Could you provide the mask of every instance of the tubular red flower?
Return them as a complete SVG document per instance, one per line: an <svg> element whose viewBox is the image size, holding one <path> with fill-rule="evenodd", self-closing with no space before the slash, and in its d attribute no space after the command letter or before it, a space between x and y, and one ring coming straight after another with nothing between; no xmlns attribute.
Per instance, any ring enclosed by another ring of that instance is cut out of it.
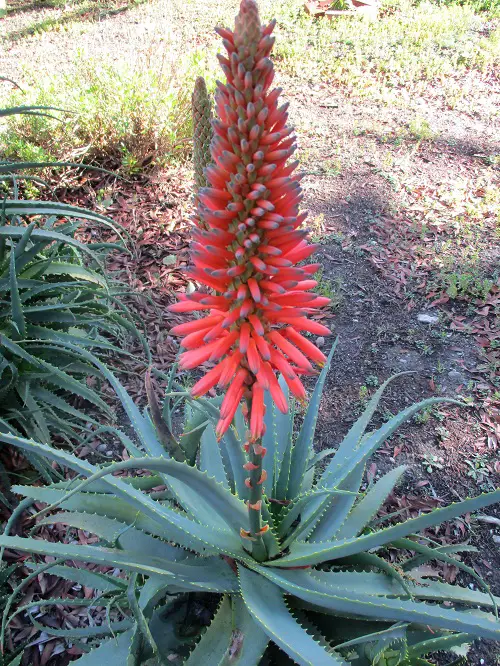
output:
<svg viewBox="0 0 500 666"><path fill-rule="evenodd" d="M313 373L311 362L322 364L326 357L300 331L321 335L330 333L325 326L307 318L328 301L310 292L317 284L311 277L319 268L319 264L297 265L314 253L315 246L307 244L307 232L302 226L307 214L298 212L302 196L299 176L294 173L298 162L288 162L296 147L293 129L287 125L287 104L279 105L280 88L270 89L274 74L272 61L268 57L272 49L274 23L261 27L255 0L242 0L234 31L218 28L228 55L218 57L227 80L226 84L218 84L215 104L214 137L211 147L213 164L204 170L209 186L201 189L197 197L190 277L216 293L196 292L169 307L172 312L207 312L202 318L174 327L171 332L184 338L180 344L188 350L180 356L181 368L194 368L210 360L219 362L193 387L193 395L199 396L214 386L228 386L217 431L219 437L228 429L242 396L251 398L250 428L252 438L257 439L263 434L264 390L269 390L279 410L287 411L286 399L276 377L277 371L282 373L292 393L302 401L306 392L296 374Z"/></svg>

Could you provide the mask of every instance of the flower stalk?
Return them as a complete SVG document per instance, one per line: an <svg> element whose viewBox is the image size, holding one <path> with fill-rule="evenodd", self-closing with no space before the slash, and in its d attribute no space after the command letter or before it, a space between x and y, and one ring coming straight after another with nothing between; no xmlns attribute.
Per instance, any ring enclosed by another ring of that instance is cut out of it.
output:
<svg viewBox="0 0 500 666"><path fill-rule="evenodd" d="M249 531L242 530L242 537L250 541L255 559L266 559L265 532L270 528L262 523L263 471L264 393L268 390L277 408L285 414L288 410L288 402L278 380L279 372L296 399L304 402L306 395L300 376L315 373L314 364L323 365L327 358L304 334L329 335L329 329L308 317L330 301L311 292L318 283L312 278L320 264L306 263L316 248L307 242L307 230L303 227L308 213L299 212L302 195L296 162L289 162L296 148L293 130L288 124L287 104L279 105L280 89L273 89L274 70L270 55L274 42L272 34L275 23L261 26L256 0L242 0L233 31L218 28L227 55L217 56L227 80L225 84L218 82L212 124L211 163L202 170L208 184L197 191L191 254L193 266L187 275L205 288L179 297L179 302L169 307L174 312L204 312L201 318L173 327L171 334L182 336L179 367L185 371L207 364L212 365L192 389L192 396L199 398L215 387L225 390L215 435L220 439L231 425L239 405L245 400L248 435L247 451ZM196 90L197 100L202 102L203 111L198 118L206 120L208 109L204 104L204 87L199 80ZM198 173L195 183L202 184Z"/></svg>
<svg viewBox="0 0 500 666"><path fill-rule="evenodd" d="M263 536L270 527L262 524L262 516L263 484L266 478L266 473L263 467L263 459L266 453L266 449L262 445L262 439L253 442L249 442L245 446L248 458L248 462L243 467L250 473L246 480L246 484L249 489L249 498L247 502L249 517L249 532L241 531L241 536L251 542L251 552L254 558L258 561L263 561L267 559L267 550L263 540Z"/></svg>

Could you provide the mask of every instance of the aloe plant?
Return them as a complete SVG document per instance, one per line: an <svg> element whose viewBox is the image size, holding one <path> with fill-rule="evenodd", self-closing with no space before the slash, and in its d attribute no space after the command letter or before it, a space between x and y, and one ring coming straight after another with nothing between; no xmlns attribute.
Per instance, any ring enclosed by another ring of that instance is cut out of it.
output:
<svg viewBox="0 0 500 666"><path fill-rule="evenodd" d="M368 646L379 638L372 633L395 630L398 626L425 625L438 632L458 632L461 643L468 637L500 638L496 599L476 574L446 551L415 536L424 529L499 501L500 491L483 494L397 524L384 524L373 518L406 469L398 466L362 492L363 473L369 456L418 411L445 399L433 397L405 409L380 427L366 431L388 382L381 386L338 447L315 455L312 446L321 395L331 357L330 353L299 428L292 413L280 414L267 394L266 426L263 443L267 450L262 512L270 527L263 536L268 557L262 562L254 558L241 531L248 529L248 489L243 468L246 428L241 413L218 444L214 429L220 415L216 400L194 400L179 390L173 396L187 399L192 409L200 412L198 463L180 462L168 455L147 412L140 412L116 377L99 360L88 357L115 388L128 418L136 444L123 432L120 438L129 451L130 460L105 466L93 465L63 451L13 434L0 433L0 440L74 471L75 479L42 487L15 486L14 490L30 500L47 504L36 525L60 523L98 535L99 545L87 546L11 536L0 536L0 547L58 558L54 573L79 580L92 572L60 566L64 560L75 560L123 570L128 578L92 574L92 586L101 591L108 608L128 608L127 617L103 627L87 627L84 635L96 639L115 634L78 661L84 666L100 659L116 665L172 662L192 664L205 663L236 663L256 666L271 641L298 664L365 664L369 653L353 651L353 643L334 633L344 617L358 643ZM216 609L211 623L194 646L178 634L180 611L193 595L206 595ZM476 578L481 591L416 578L415 567L432 559L452 562ZM399 550L397 565L389 563L384 554L387 548ZM169 492L148 492L165 483ZM133 475L136 470L149 470L151 477ZM281 388L288 397L286 381L280 380ZM370 634L363 642L358 636L364 632ZM114 475L128 470L130 477Z"/></svg>
<svg viewBox="0 0 500 666"><path fill-rule="evenodd" d="M110 408L86 381L88 375L96 375L96 370L80 354L80 347L107 353L119 350L110 340L123 337L127 330L134 332L135 328L128 314L115 307L117 286L111 286L98 268L99 260L94 248L75 239L78 222L68 222L54 227L55 216L43 217L38 225L36 221L15 224L14 209L23 215L27 207L35 201L5 202L4 209L11 211L8 223L0 228L0 394L2 401L0 409L0 428L5 431L12 428L48 443L54 433L71 438L76 428L92 422L92 416L77 409L68 398L71 394L91 403L98 410L110 415ZM99 219L99 215L78 208L71 215ZM53 342L69 341L75 345L74 349L52 348ZM89 263L97 264L96 268L90 268Z"/></svg>
<svg viewBox="0 0 500 666"><path fill-rule="evenodd" d="M0 399L0 430L15 430L48 443L55 431L59 436L72 439L77 429L93 421L91 415L78 410L68 397L76 396L91 403L98 410L110 415L110 409L94 389L87 385L87 377L97 372L79 353L80 346L98 352L120 351L110 341L110 336L121 338L128 331L135 335L139 334L126 309L118 303L116 297L120 289L105 276L102 265L103 252L118 246L111 244L92 244L80 242L75 236L84 221L112 228L122 239L122 230L107 217L86 209L57 202L19 199L18 178L41 181L38 177L18 174L19 170L55 166L47 163L22 163L0 162L0 181L7 194L0 206ZM0 109L0 117L19 114L40 115L62 110L49 107L20 106ZM78 347L73 350L50 347L53 341L67 340ZM51 472L37 463L39 470L47 477Z"/></svg>

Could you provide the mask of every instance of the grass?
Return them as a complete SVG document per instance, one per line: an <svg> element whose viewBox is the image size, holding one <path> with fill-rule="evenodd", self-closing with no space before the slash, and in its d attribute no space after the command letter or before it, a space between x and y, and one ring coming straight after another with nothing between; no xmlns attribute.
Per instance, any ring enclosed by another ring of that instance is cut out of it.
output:
<svg viewBox="0 0 500 666"><path fill-rule="evenodd" d="M0 150L6 158L24 161L51 159L64 159L92 161L112 158L113 166L121 165L125 173L133 174L150 162L162 163L185 153L191 132L190 98L189 91L196 74L191 60L170 62L166 59L159 63L140 62L130 65L125 62L112 64L80 56L75 61L70 72L37 77L37 71L28 72L24 80L25 90L12 95L9 101L12 105L19 104L51 105L66 109L69 113L58 113L60 120L33 116L9 117L4 133L0 135Z"/></svg>
<svg viewBox="0 0 500 666"><path fill-rule="evenodd" d="M126 173L133 174L149 162L162 163L187 152L190 133L189 101L192 84L197 74L206 73L213 87L216 70L214 52L218 45L212 32L207 33L208 23L231 23L235 8L232 2L214 2L210 16L196 11L191 0L174 10L181 12L184 49L166 39L152 43L149 51L139 57L115 59L111 52L90 60L84 51L85 27L75 30L74 21L100 18L102 14L127 9L144 0L122 3L116 0L97 3L86 0L76 0L67 5L60 0L47 0L47 4L61 14L42 18L42 25L26 27L23 35L7 35L7 39L20 38L37 31L64 27L76 39L82 41L82 53L63 69L24 66L23 95L18 92L3 96L0 102L49 104L68 109L72 115L63 116L62 122L40 118L7 119L3 132L0 126L0 153L9 159L34 160L51 158L92 160L112 157L113 166L121 165ZM492 3L488 13L476 14L472 6L422 3L414 5L408 0L385 0L380 21L340 17L334 21L314 20L304 13L302 0L261 0L262 13L267 19L276 14L278 22L275 55L278 70L302 79L335 82L347 95L372 96L388 103L405 104L415 93L423 95L431 84L438 87L440 96L465 95L459 83L462 75L468 72L480 78L489 75L500 62L500 28L485 30L485 22L497 12ZM405 135L418 142L433 139L433 132L427 121L416 114ZM326 175L340 175L343 167L339 156L322 165ZM10 11L29 9L29 3L17 3ZM151 18L156 10L153 5L147 9ZM469 85L469 95L474 99L475 89ZM390 182L392 177L386 168L382 170ZM164 24L156 28L165 34Z"/></svg>
<svg viewBox="0 0 500 666"><path fill-rule="evenodd" d="M500 62L500 28L488 34L483 29L486 19L494 15L500 15L500 5L492 6L490 15L477 15L472 6L454 4L450 6L427 2L415 4L407 0L391 0L383 5L381 20L373 21L354 17L339 17L334 21L318 21L304 14L301 1L286 0L273 8L277 15L278 25L276 56L281 61L280 68L293 76L308 80L333 82L344 87L348 94L373 97L389 102L408 101L402 90L420 94L432 83L440 82L444 94L465 71L474 70L483 75L492 74Z"/></svg>

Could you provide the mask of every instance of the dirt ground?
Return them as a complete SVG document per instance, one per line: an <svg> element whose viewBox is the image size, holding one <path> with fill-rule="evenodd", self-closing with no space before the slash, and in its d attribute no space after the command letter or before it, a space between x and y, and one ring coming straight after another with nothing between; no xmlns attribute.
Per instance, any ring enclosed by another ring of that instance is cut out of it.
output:
<svg viewBox="0 0 500 666"><path fill-rule="evenodd" d="M443 288L433 295L429 284L435 268L416 270L412 256L392 247L394 226L402 228L418 214L418 193L457 188L457 183L478 180L498 189L500 172L484 157L500 153L497 87L491 82L491 94L479 100L474 114L445 107L433 96L418 99L420 118L431 126L432 138L417 137L407 129L416 115L403 105L392 107L348 96L333 86L278 76L278 83L284 88L297 132L302 168L307 174L303 182L312 235L319 244L316 260L322 263L321 289L334 301L324 320L340 340L324 393L316 441L318 450L336 445L375 388L395 372L412 371L393 382L381 407L379 419L431 394L471 399L473 405L467 408L440 406L406 426L375 455L368 469L368 481L397 464L409 465L407 475L386 511L400 509L407 515L499 487L500 479L499 363L498 358L500 292L493 290L490 299L447 298ZM188 263L188 213L191 187L189 166L181 166L139 180L126 188L105 184L112 203L105 211L127 227L139 243L134 259L117 256L109 266L119 271L130 284L152 298L140 306L156 360L165 369L177 352L176 341L167 335L174 316L165 314L165 307L185 285L182 268ZM467 515L431 533L444 543L469 542L480 548L479 555L465 560L490 584L493 592L500 596L500 506L488 508L489 523ZM139 35L168 14L168 3L160 2L154 20L149 5L82 27L96 48L107 37L106 50L130 34ZM32 54L36 61L45 50L52 62L63 68L70 37L62 31L41 35ZM0 72L20 74L20 64L34 44L27 39L11 42L0 57ZM485 232L486 242L481 248L481 265L485 276L493 276L500 259L498 236L489 236L487 214ZM481 642L467 659L472 666L497 664L496 649ZM103 184L91 181L70 196L83 203L97 206L96 191ZM27 27L27 16L20 12L3 23L4 34ZM436 573L447 580L469 583L454 567L436 567ZM30 20L40 20L49 11L37 8ZM320 341L327 350L332 341Z"/></svg>

